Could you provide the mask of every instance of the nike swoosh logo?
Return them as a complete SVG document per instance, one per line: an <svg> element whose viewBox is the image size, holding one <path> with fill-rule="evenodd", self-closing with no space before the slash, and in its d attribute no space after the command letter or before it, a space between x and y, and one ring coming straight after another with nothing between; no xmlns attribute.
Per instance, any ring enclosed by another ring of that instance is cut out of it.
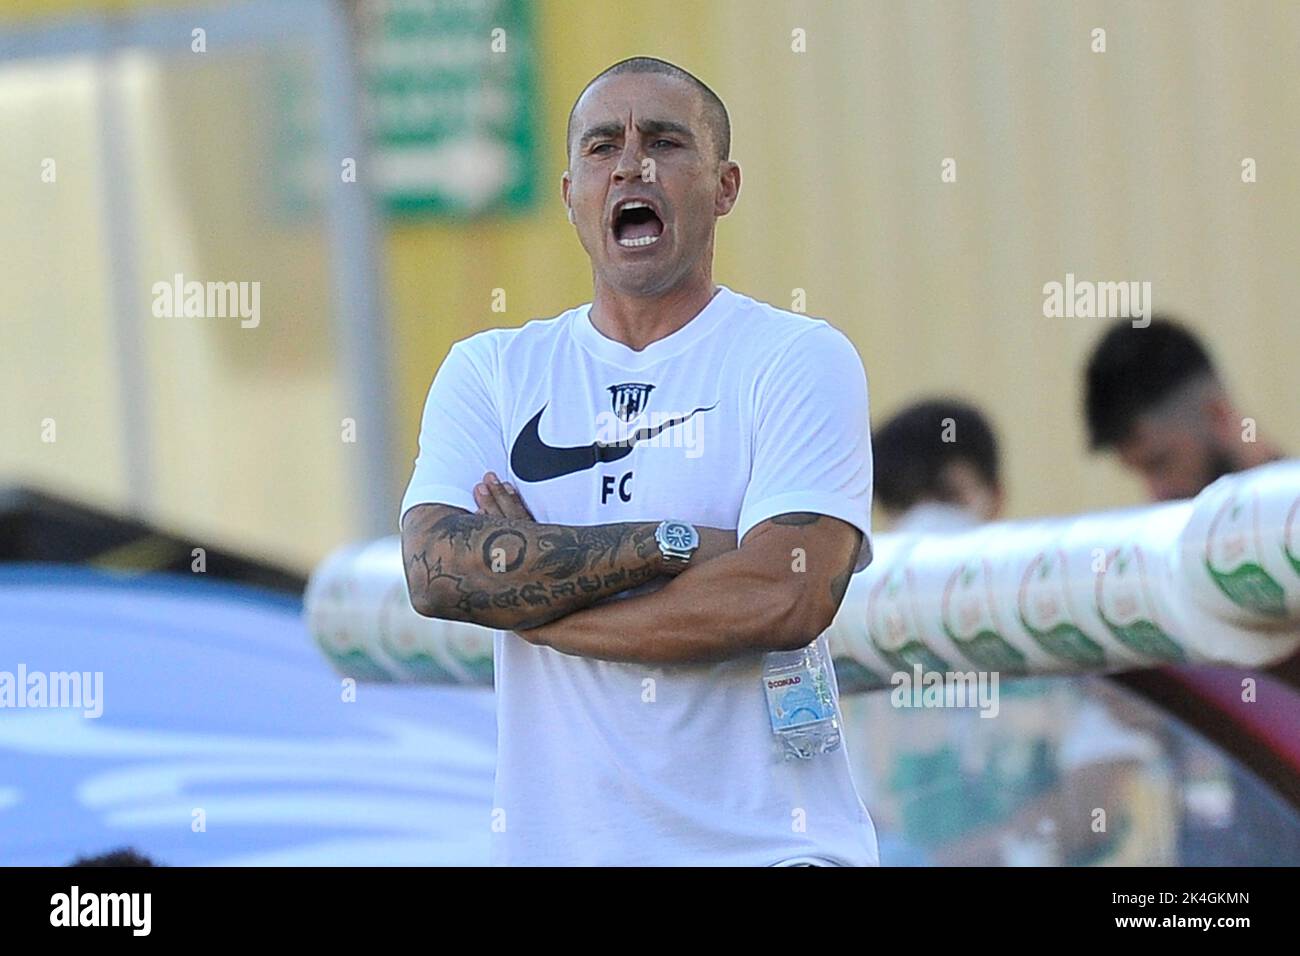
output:
<svg viewBox="0 0 1300 956"><path fill-rule="evenodd" d="M667 420L656 426L638 429L624 441L613 443L594 442L589 445L561 447L547 445L539 436L539 422L548 405L543 406L521 430L512 447L510 462L512 471L522 481L533 483L548 480L591 468L600 463L615 462L627 456L638 442L649 440L667 429L684 423L696 414L716 408L716 404L696 409L684 416Z"/></svg>

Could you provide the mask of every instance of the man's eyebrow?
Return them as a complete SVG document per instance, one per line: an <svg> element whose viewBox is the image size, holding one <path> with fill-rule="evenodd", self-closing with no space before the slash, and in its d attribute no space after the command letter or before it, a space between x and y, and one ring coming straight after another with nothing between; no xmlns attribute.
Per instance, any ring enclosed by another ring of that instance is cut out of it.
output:
<svg viewBox="0 0 1300 956"><path fill-rule="evenodd" d="M694 140L694 133L690 128L680 123L669 120L648 120L638 124L638 128L644 133L674 133L687 139Z"/></svg>
<svg viewBox="0 0 1300 956"><path fill-rule="evenodd" d="M651 119L637 124L640 131L647 134L672 133L694 142L694 132L688 127L676 121ZM595 139L617 136L623 132L624 127L621 122L613 121L593 126L584 131L578 142L578 147L582 148Z"/></svg>
<svg viewBox="0 0 1300 956"><path fill-rule="evenodd" d="M582 134L578 142L579 147L583 147L594 139L615 136L623 131L623 126L621 122L612 121L590 127Z"/></svg>

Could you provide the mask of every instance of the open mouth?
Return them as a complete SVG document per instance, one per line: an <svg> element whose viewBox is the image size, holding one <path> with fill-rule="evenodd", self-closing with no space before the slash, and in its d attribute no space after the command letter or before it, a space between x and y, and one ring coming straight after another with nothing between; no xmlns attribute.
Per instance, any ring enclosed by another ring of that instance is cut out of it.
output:
<svg viewBox="0 0 1300 956"><path fill-rule="evenodd" d="M624 248L636 248L652 245L663 235L664 223L649 204L638 200L631 200L621 204L614 215L613 231L616 242Z"/></svg>

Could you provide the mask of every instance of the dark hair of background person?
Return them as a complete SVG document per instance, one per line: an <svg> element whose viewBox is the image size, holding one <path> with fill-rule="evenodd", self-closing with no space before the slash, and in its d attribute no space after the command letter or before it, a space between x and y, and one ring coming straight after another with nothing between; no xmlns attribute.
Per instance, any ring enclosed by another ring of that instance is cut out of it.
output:
<svg viewBox="0 0 1300 956"><path fill-rule="evenodd" d="M714 91L688 71L671 63L654 57L638 56L619 61L606 69L588 82L573 104L568 118L566 141L571 151L575 134L574 117L578 102L590 87L605 77L626 74L651 73L672 76L686 81L694 86L701 96L705 107L705 118L719 160L729 159L731 132L729 115L724 104Z"/></svg>
<svg viewBox="0 0 1300 956"><path fill-rule="evenodd" d="M153 867L159 865L146 856L138 852L132 848L126 847L95 855L79 857L68 866L75 867Z"/></svg>
<svg viewBox="0 0 1300 956"><path fill-rule="evenodd" d="M922 501L951 501L953 494L943 483L946 465L959 461L968 462L992 488L1000 485L999 455L996 438L988 421L980 411L968 403L954 399L935 399L914 404L902 410L873 432L874 492L876 500L887 510L901 512ZM944 441L945 434L951 434L954 441Z"/></svg>
<svg viewBox="0 0 1300 956"><path fill-rule="evenodd" d="M1218 379L1210 357L1197 337L1169 316L1156 315L1146 327L1134 327L1130 320L1121 320L1109 329L1095 347L1085 370L1085 412L1091 450L1097 450L1112 447L1124 441L1131 433L1138 418L1157 408L1181 388L1198 379Z"/></svg>

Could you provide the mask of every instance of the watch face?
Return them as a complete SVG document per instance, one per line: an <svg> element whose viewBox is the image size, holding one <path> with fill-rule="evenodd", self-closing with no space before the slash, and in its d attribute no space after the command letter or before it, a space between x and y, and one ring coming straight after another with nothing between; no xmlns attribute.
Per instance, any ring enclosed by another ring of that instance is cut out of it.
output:
<svg viewBox="0 0 1300 956"><path fill-rule="evenodd" d="M677 551L689 551L698 545L698 534L692 526L683 522L668 522L663 529L663 539L666 546Z"/></svg>

